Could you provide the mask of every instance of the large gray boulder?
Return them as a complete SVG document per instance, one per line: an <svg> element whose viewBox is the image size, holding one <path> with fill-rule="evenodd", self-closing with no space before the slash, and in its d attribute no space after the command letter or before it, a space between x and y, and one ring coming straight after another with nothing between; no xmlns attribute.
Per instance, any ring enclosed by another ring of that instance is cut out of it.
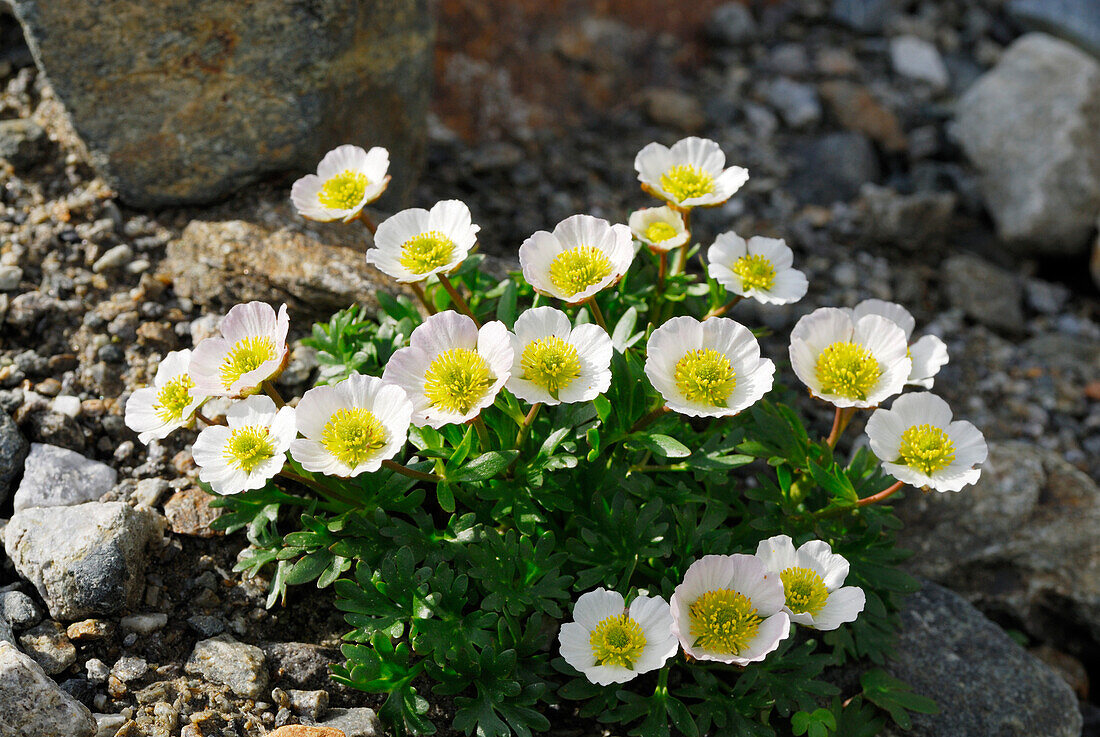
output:
<svg viewBox="0 0 1100 737"><path fill-rule="evenodd" d="M901 614L902 626L894 657L887 663L886 670L912 687L914 691L935 700L941 712L936 715L913 714L913 729L904 732L891 728L884 733L890 737L973 737L981 734L1002 737L1079 737L1083 723L1074 692L1056 673L1013 641L1007 634L955 593L927 581L920 591L908 598Z"/></svg>
<svg viewBox="0 0 1100 737"><path fill-rule="evenodd" d="M0 737L93 737L97 731L97 724L90 711L62 689L46 675L38 664L8 643L0 641Z"/></svg>
<svg viewBox="0 0 1100 737"><path fill-rule="evenodd" d="M52 617L65 622L85 617L118 613L135 604L143 590L147 545L161 537L161 524L156 514L148 510L132 508L121 502L91 502L74 506L30 508L15 513L3 531L3 544L18 574L33 584L47 604Z"/></svg>
<svg viewBox="0 0 1100 737"><path fill-rule="evenodd" d="M97 500L113 488L118 473L111 467L68 449L46 444L32 443L24 467L24 474L13 500L14 511L35 507L67 506Z"/></svg>
<svg viewBox="0 0 1100 737"><path fill-rule="evenodd" d="M1020 442L990 442L990 452L979 483L956 494L911 492L896 507L905 525L899 536L899 545L916 551L909 565L916 573L953 588L999 621L1013 622L1040 640L1080 654L1100 642L1100 491L1090 478L1051 451Z"/></svg>
<svg viewBox="0 0 1100 737"><path fill-rule="evenodd" d="M980 171L982 193L1001 238L1025 252L1040 254L1083 254L1100 209L1100 104L1100 62L1068 43L1042 33L1026 34L1010 46L994 69L982 76L958 102L956 110L956 134L967 155Z"/></svg>
<svg viewBox="0 0 1100 737"><path fill-rule="evenodd" d="M425 115L429 94L434 32L429 0L254 0L242 3L219 0L102 0L72 3L49 0L12 0L33 52L98 166L126 202L140 208L212 201L275 171L311 171L326 151L342 143L385 146L391 150L395 188L407 191L424 145Z"/></svg>

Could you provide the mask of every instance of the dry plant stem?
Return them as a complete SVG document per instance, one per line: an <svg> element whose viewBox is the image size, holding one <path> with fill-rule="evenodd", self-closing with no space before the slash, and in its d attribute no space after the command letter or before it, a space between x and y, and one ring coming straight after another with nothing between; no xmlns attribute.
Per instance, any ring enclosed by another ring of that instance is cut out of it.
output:
<svg viewBox="0 0 1100 737"><path fill-rule="evenodd" d="M521 425L516 438L515 448L520 449L529 432L534 421L542 405L541 403L534 403L525 417L522 425Z"/></svg>
<svg viewBox="0 0 1100 737"><path fill-rule="evenodd" d="M483 451L487 451L492 448L491 441L488 429L480 415L471 420L471 423L475 428Z"/></svg>
<svg viewBox="0 0 1100 737"><path fill-rule="evenodd" d="M280 408L286 405L286 403L270 381L264 381L262 384L263 391L275 402L276 406Z"/></svg>
<svg viewBox="0 0 1100 737"><path fill-rule="evenodd" d="M356 501L341 494L312 479L301 476L285 467L277 474L307 487L322 496L328 499L332 499L351 506L356 506Z"/></svg>
<svg viewBox="0 0 1100 737"><path fill-rule="evenodd" d="M438 277L441 284L447 292L458 311L467 316L473 320L479 330L481 325L473 313L465 300L459 293L447 276L441 272Z"/></svg>
<svg viewBox="0 0 1100 737"><path fill-rule="evenodd" d="M610 334L608 327L601 310L593 296L587 300L587 305L589 306L595 320L598 325Z"/></svg>
<svg viewBox="0 0 1100 737"><path fill-rule="evenodd" d="M673 208L680 212L683 216L685 230L688 234L687 240L680 246L679 253L678 265L676 269L676 273L681 273L686 271L686 264L688 251L691 245L691 208L683 208L672 204Z"/></svg>
<svg viewBox="0 0 1100 737"><path fill-rule="evenodd" d="M199 410L197 408L195 412L195 417L200 420L208 426L221 425L226 425L227 423L226 419L220 416L213 419L209 418Z"/></svg>
<svg viewBox="0 0 1100 737"><path fill-rule="evenodd" d="M658 285L657 285L658 295L663 295L668 261L668 251L660 251L659 256Z"/></svg>
<svg viewBox="0 0 1100 737"><path fill-rule="evenodd" d="M864 507L882 501L900 490L904 485L902 481L898 481L886 489L871 496L859 500L856 504L857 507Z"/></svg>
<svg viewBox="0 0 1100 737"><path fill-rule="evenodd" d="M856 411L854 407L843 408L837 407L835 410L834 421L830 433L825 442L831 449L835 448L839 438L843 433Z"/></svg>
<svg viewBox="0 0 1100 737"><path fill-rule="evenodd" d="M428 300L422 286L417 282L413 282L408 284L430 317L438 312L435 308Z"/></svg>
<svg viewBox="0 0 1100 737"><path fill-rule="evenodd" d="M723 315L729 310L745 299L744 295L738 295L722 306L711 310L704 316L704 320L714 317Z"/></svg>
<svg viewBox="0 0 1100 737"><path fill-rule="evenodd" d="M365 210L361 210L358 217L364 224L372 236L376 233L377 225L373 221L371 217L367 214Z"/></svg>
<svg viewBox="0 0 1100 737"><path fill-rule="evenodd" d="M383 460L382 467L413 479L431 482L438 482L443 480L440 475L415 470L402 465L392 460Z"/></svg>
<svg viewBox="0 0 1100 737"><path fill-rule="evenodd" d="M630 433L636 432L646 427L659 418L664 414L669 411L667 405L660 405L652 410L635 422L630 429Z"/></svg>

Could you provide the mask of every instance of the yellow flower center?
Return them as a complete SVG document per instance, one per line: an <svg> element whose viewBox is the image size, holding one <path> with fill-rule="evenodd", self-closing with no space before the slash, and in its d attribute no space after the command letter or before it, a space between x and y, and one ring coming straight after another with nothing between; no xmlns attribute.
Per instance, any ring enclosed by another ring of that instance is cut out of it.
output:
<svg viewBox="0 0 1100 737"><path fill-rule="evenodd" d="M495 380L485 360L474 350L455 348L439 354L432 362L426 371L424 389L426 398L433 407L451 413L466 414L475 403L484 397L487 390Z"/></svg>
<svg viewBox="0 0 1100 737"><path fill-rule="evenodd" d="M379 449L385 445L387 437L386 429L374 414L366 409L357 407L341 409L332 414L322 431L321 444L340 462L353 469L368 459Z"/></svg>
<svg viewBox="0 0 1100 737"><path fill-rule="evenodd" d="M443 234L437 231L430 231L421 234L405 242L401 247L402 251L399 261L402 266L414 274L419 275L446 265L452 258L455 248L454 242Z"/></svg>
<svg viewBox="0 0 1100 737"><path fill-rule="evenodd" d="M550 264L549 275L551 281L565 296L571 296L579 293L600 282L612 273L612 265L608 257L602 250L589 246L578 246L557 255Z"/></svg>
<svg viewBox="0 0 1100 737"><path fill-rule="evenodd" d="M557 336L548 336L531 341L523 350L520 361L525 379L547 391L556 399L560 390L566 388L580 375L581 366L576 347Z"/></svg>
<svg viewBox="0 0 1100 737"><path fill-rule="evenodd" d="M945 468L955 460L955 445L944 430L927 424L911 426L902 433L899 454L901 461L906 465L917 470L926 475Z"/></svg>
<svg viewBox="0 0 1100 737"><path fill-rule="evenodd" d="M776 273L771 261L761 255L747 255L738 259L732 267L733 272L742 280L742 289L747 290L753 289L762 290L768 290L774 285Z"/></svg>
<svg viewBox="0 0 1100 737"><path fill-rule="evenodd" d="M711 349L698 349L687 352L677 363L674 370L674 378L677 387L685 399L694 402L701 402L717 407L725 406L726 402L736 385L736 374L728 358L718 351Z"/></svg>
<svg viewBox="0 0 1100 737"><path fill-rule="evenodd" d="M706 592L689 606L690 634L695 637L694 646L716 653L737 655L747 648L756 635L762 620L749 599L739 592L728 589L719 589Z"/></svg>
<svg viewBox="0 0 1100 737"><path fill-rule="evenodd" d="M274 444L267 428L260 426L245 426L236 428L232 431L224 451L224 456L228 464L237 466L248 473L262 463L272 458L275 454Z"/></svg>
<svg viewBox="0 0 1100 737"><path fill-rule="evenodd" d="M828 591L822 577L811 569L800 567L789 567L779 574L784 587L787 607L796 614L808 613L815 616L826 604L828 597Z"/></svg>
<svg viewBox="0 0 1100 737"><path fill-rule="evenodd" d="M220 368L220 374L223 387L228 390L234 383L244 375L258 368L264 363L276 357L275 341L270 337L264 336L245 338L234 344L225 357Z"/></svg>
<svg viewBox="0 0 1100 737"><path fill-rule="evenodd" d="M598 665L606 665L617 666L632 670L647 644L646 638L639 624L625 613L618 615L613 615L601 621L590 634L590 647Z"/></svg>
<svg viewBox="0 0 1100 737"><path fill-rule="evenodd" d="M367 176L354 170L348 169L328 179L323 185L318 195L318 201L326 208L345 210L350 210L360 205L367 187L371 184Z"/></svg>
<svg viewBox="0 0 1100 737"><path fill-rule="evenodd" d="M644 232L645 239L651 243L659 243L677 236L677 231L674 226L666 222L659 221L654 222L647 226Z"/></svg>
<svg viewBox="0 0 1100 737"><path fill-rule="evenodd" d="M173 422L183 419L183 413L192 400L190 389L194 386L194 382L188 374L182 374L172 379L161 388L157 395L156 406L156 414L164 422Z"/></svg>
<svg viewBox="0 0 1100 737"><path fill-rule="evenodd" d="M675 165L660 177L660 183L663 190L674 197L678 203L688 199L702 196L712 193L715 188L714 178L709 174L693 165Z"/></svg>
<svg viewBox="0 0 1100 737"><path fill-rule="evenodd" d="M829 394L855 400L864 400L877 383L882 373L882 368L871 352L865 347L854 342L838 341L826 347L817 358L815 370L823 394Z"/></svg>

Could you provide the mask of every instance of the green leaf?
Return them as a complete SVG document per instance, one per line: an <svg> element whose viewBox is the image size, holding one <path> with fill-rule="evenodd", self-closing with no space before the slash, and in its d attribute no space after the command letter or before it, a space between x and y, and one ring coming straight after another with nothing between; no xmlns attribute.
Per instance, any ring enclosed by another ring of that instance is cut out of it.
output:
<svg viewBox="0 0 1100 737"><path fill-rule="evenodd" d="M632 437L648 449L664 458L683 458L691 455L690 449L682 443L668 435L658 434L637 434Z"/></svg>
<svg viewBox="0 0 1100 737"><path fill-rule="evenodd" d="M451 482L472 482L488 480L506 469L518 455L518 451L513 450L505 451L491 451L480 455L472 460L453 474L448 477Z"/></svg>

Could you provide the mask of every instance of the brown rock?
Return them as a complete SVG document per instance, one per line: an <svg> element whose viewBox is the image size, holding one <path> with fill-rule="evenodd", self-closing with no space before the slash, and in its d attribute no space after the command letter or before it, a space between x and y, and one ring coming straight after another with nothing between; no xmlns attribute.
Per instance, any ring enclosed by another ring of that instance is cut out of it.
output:
<svg viewBox="0 0 1100 737"><path fill-rule="evenodd" d="M338 729L323 727L299 725L287 725L275 730L274 732L269 733L268 737L345 737L345 733Z"/></svg>
<svg viewBox="0 0 1100 737"><path fill-rule="evenodd" d="M645 110L650 119L659 125L666 126L688 133L697 133L706 125L706 118L700 101L692 95L671 88L648 88L642 91L642 98Z"/></svg>
<svg viewBox="0 0 1100 737"><path fill-rule="evenodd" d="M821 85L821 93L833 114L843 126L851 130L865 134L889 151L904 151L908 145L907 139L896 116L887 108L877 101L865 87L848 81L840 80L832 80Z"/></svg>
<svg viewBox="0 0 1100 737"><path fill-rule="evenodd" d="M112 623L106 620L96 619L86 619L70 624L65 631L70 640L84 641L85 640L99 640L106 637L110 634L114 627Z"/></svg>
<svg viewBox="0 0 1100 737"><path fill-rule="evenodd" d="M210 503L215 498L201 489L192 487L178 491L164 504L164 514L172 531L179 534L208 538L220 534L210 528L210 524L224 513L224 509L211 507Z"/></svg>
<svg viewBox="0 0 1100 737"><path fill-rule="evenodd" d="M333 312L359 302L375 307L374 293L382 290L392 292L402 291L394 282L366 263L363 253L344 247L329 245L310 232L243 221L196 221L190 223L179 238L169 243L163 269L173 279L177 293L207 307L225 309L237 303L256 300L277 304L287 302L293 319L306 318L326 319Z"/></svg>

